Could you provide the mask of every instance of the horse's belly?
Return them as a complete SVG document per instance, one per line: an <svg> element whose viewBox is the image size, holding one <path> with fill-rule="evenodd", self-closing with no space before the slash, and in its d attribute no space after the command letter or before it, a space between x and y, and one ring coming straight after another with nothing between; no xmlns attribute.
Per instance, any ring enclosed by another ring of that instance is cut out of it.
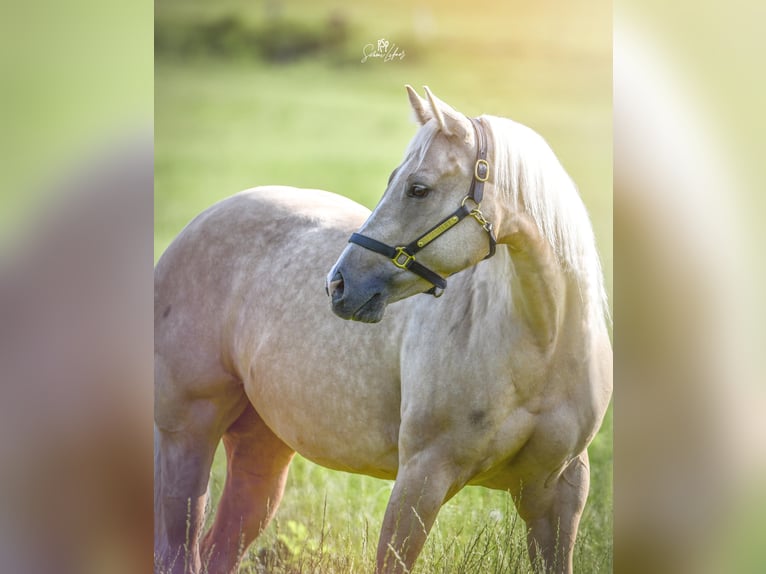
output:
<svg viewBox="0 0 766 574"><path fill-rule="evenodd" d="M349 365L335 365L339 372L329 374L326 363L308 358L290 369L274 368L272 364L254 370L254 377L246 383L246 391L257 412L279 438L304 457L325 467L384 478L395 478L398 466L399 402L397 381L384 381L362 372L350 375L353 370Z"/></svg>

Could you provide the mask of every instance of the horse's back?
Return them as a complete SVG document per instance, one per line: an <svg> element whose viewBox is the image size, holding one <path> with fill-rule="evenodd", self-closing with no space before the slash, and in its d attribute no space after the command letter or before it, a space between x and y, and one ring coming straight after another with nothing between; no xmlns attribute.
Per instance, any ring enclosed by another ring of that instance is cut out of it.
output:
<svg viewBox="0 0 766 574"><path fill-rule="evenodd" d="M324 191L278 186L269 186L250 189L224 199L202 212L181 231L161 257L155 270L155 321L168 312L163 302L172 305L171 298L180 301L186 296L198 301L216 299L220 301L224 292L230 289L235 275L269 256L270 252L281 250L300 235L313 232L330 242L342 244L348 233L355 228L368 212L365 208L343 197Z"/></svg>
<svg viewBox="0 0 766 574"><path fill-rule="evenodd" d="M369 212L366 208L346 198L326 191L279 186L264 186L246 190L218 202L201 213L188 224L173 241L158 263L157 273L161 274L169 264L175 263L179 256L176 252L194 249L196 253L214 253L226 256L237 256L237 248L246 252L251 241L267 242L275 236L284 234L286 225L293 232L299 232L307 226L331 231L337 230L344 234L359 224ZM161 275L156 275L156 279L161 280Z"/></svg>

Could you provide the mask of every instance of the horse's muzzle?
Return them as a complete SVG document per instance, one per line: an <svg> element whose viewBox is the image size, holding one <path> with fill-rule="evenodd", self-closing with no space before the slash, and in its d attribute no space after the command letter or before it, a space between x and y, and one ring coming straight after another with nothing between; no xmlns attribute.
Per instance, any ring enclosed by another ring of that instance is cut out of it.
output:
<svg viewBox="0 0 766 574"><path fill-rule="evenodd" d="M335 314L344 319L370 323L378 322L382 319L386 305L386 298L381 290L370 284L358 285L356 289L349 289L341 270L337 268L327 282L326 290L331 299L332 309Z"/></svg>

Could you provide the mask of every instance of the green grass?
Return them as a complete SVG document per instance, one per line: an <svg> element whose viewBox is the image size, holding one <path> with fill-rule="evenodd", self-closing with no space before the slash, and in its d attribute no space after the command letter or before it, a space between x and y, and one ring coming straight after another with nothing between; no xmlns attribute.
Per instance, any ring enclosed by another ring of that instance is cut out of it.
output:
<svg viewBox="0 0 766 574"><path fill-rule="evenodd" d="M170 55L157 60L155 70L155 259L189 220L214 202L248 187L273 183L328 189L373 207L416 128L412 123L403 84L429 85L438 96L469 115L485 113L511 117L536 129L548 140L579 187L593 221L610 295L612 282L611 4L585 0L540 8L520 3L446 3L424 2L415 10L403 1L347 4L323 0L285 3L282 16L318 27L339 9L349 24L349 38L342 57L322 55L281 66L269 65L247 55L228 60L202 56L187 60ZM241 572L292 572L353 573L372 572L379 528L393 483L326 470L296 456L277 518L247 553ZM418 563L420 572L528 572L522 526L505 493L469 486L444 507ZM612 411L591 447L591 490L575 552L577 572L610 572L612 567ZM164 24L199 22L234 14L244 22L263 23L265 9L240 0L216 2L161 1L156 4L156 20ZM383 37L397 43L409 54L400 62L359 64L363 45ZM213 501L219 496L225 469L221 452L217 454L210 482Z"/></svg>
<svg viewBox="0 0 766 574"><path fill-rule="evenodd" d="M275 520L246 553L240 572L250 574L265 572L320 572L324 574L353 574L373 571L378 534L393 483L364 476L330 471L297 456L291 468L283 500ZM515 513L509 494L480 487L466 487L443 507L417 564L420 573L441 573L532 572L526 551L524 525ZM589 449L591 460L591 490L582 520L574 555L575 572L612 572L612 419L611 408L603 427ZM219 498L225 475L225 455L220 448L214 463L210 490L213 502Z"/></svg>

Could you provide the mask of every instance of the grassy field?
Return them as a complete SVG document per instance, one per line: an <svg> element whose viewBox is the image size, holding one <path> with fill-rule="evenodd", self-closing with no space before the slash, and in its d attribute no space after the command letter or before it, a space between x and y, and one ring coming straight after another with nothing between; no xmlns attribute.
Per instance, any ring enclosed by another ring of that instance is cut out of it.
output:
<svg viewBox="0 0 766 574"><path fill-rule="evenodd" d="M564 5L478 2L452 3L421 2L415 9L402 1L384 3L361 2L349 7L331 1L253 4L242 2L159 1L156 6L157 29L163 34L194 37L195 26L233 17L240 27L261 27L276 19L319 32L332 18L345 22L345 40L330 50L276 65L241 49L220 57L201 49L195 52L159 51L156 63L155 258L189 220L212 203L245 188L272 183L329 189L373 207L416 128L411 122L403 84L429 85L438 96L469 115L488 113L515 118L539 131L551 144L580 189L593 220L610 294L612 285L611 14L608 2L578 1ZM286 494L276 520L252 548L243 565L243 572L368 572L372 567L382 515L393 483L324 470L298 457L292 465ZM470 486L445 506L418 564L421 572L526 572L529 568L523 546L523 527L505 494ZM581 572L611 572L612 563L612 412L590 449L593 482L574 559ZM407 53L402 61L360 63L363 46L380 38L396 43ZM223 481L224 463L219 451L210 480L215 501Z"/></svg>

